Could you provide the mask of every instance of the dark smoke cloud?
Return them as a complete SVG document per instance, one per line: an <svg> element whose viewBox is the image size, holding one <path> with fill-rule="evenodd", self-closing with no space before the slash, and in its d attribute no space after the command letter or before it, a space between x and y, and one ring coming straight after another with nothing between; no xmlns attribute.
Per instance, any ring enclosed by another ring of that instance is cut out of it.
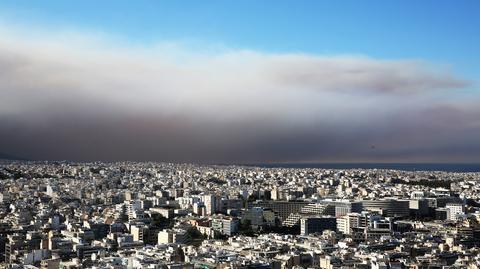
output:
<svg viewBox="0 0 480 269"><path fill-rule="evenodd" d="M194 52L181 46L161 44L150 48L127 48L79 35L74 39L51 35L29 39L2 29L0 47L0 152L33 159L106 160L156 160L190 162L243 162L353 161L480 161L480 109L475 106L477 98L464 99L456 91L470 85L444 68L439 68L420 61L388 61L359 56L324 56L289 54L269 54L251 51L226 50L215 53Z"/></svg>

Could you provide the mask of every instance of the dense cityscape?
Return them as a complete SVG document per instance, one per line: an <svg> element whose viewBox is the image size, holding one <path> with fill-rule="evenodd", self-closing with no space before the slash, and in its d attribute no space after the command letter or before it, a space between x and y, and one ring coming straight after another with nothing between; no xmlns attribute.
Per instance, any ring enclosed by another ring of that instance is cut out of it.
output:
<svg viewBox="0 0 480 269"><path fill-rule="evenodd" d="M0 0L0 269L450 269L480 269L480 0L387 0L243 0L239 1L157 0Z"/></svg>
<svg viewBox="0 0 480 269"><path fill-rule="evenodd" d="M477 268L480 260L480 211L478 182L480 173L429 172L369 169L265 168L249 166L205 166L189 164L126 162L109 163L39 162L5 161L0 166L0 259L2 268L229 268L440 268Z"/></svg>

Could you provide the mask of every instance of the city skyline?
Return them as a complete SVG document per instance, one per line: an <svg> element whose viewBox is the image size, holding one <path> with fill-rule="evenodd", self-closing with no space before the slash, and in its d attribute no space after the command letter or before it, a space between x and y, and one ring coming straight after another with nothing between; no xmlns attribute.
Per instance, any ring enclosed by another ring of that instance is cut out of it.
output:
<svg viewBox="0 0 480 269"><path fill-rule="evenodd" d="M479 37L476 33L480 20L475 13L480 7L476 1L443 2L429 1L415 2L347 1L342 3L314 2L237 2L179 3L141 1L133 3L103 1L97 4L92 1L67 3L60 1L4 1L0 5L0 153L34 160L115 161L122 160L221 163L312 162L480 162L480 118L478 78L480 71Z"/></svg>
<svg viewBox="0 0 480 269"><path fill-rule="evenodd" d="M479 0L412 1L348 0L340 1L286 0L204 1L48 0L42 1L0 0L0 269L299 269L303 268L338 269L480 269L480 69Z"/></svg>

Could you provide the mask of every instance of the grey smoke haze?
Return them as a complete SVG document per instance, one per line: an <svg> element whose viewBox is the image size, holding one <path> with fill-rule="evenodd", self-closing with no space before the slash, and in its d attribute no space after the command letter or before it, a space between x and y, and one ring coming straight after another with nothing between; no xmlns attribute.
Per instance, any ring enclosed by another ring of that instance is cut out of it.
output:
<svg viewBox="0 0 480 269"><path fill-rule="evenodd" d="M298 54L268 54L256 51L224 49L216 52L194 51L176 44L161 44L147 48L122 46L78 34L26 38L3 29L0 38L0 152L33 159L106 160L146 160L218 162L348 161L480 161L480 110L477 97L467 99L456 93L471 84L445 68L417 60L383 60L360 56L325 56Z"/></svg>

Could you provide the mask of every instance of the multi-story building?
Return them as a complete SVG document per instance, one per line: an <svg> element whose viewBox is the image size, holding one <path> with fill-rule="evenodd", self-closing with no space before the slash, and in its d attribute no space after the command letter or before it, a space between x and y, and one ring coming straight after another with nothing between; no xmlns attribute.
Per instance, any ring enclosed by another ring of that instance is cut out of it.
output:
<svg viewBox="0 0 480 269"><path fill-rule="evenodd" d="M163 230L158 233L158 244L171 244L173 243L178 244L182 244L186 243L188 239L188 235L186 230L180 229L166 229L168 230Z"/></svg>
<svg viewBox="0 0 480 269"><path fill-rule="evenodd" d="M202 198L205 207L206 213L205 211L206 215L210 215L214 214L217 210L217 200L218 200L216 196L214 195L204 195Z"/></svg>
<svg viewBox="0 0 480 269"><path fill-rule="evenodd" d="M395 217L400 217L409 216L410 212L409 205L409 200L401 200L390 198L389 199L373 200L362 200L362 205L364 210L368 210L377 212L384 216Z"/></svg>
<svg viewBox="0 0 480 269"><path fill-rule="evenodd" d="M445 207L446 207L449 212L449 219L454 221L458 220L460 216L464 213L464 205L461 203L447 203Z"/></svg>
<svg viewBox="0 0 480 269"><path fill-rule="evenodd" d="M335 231L337 228L336 218L334 217L327 216L323 216L321 217L311 217L301 218L300 221L300 234L303 235L308 235L314 233L320 233L324 231L325 230L330 230Z"/></svg>

